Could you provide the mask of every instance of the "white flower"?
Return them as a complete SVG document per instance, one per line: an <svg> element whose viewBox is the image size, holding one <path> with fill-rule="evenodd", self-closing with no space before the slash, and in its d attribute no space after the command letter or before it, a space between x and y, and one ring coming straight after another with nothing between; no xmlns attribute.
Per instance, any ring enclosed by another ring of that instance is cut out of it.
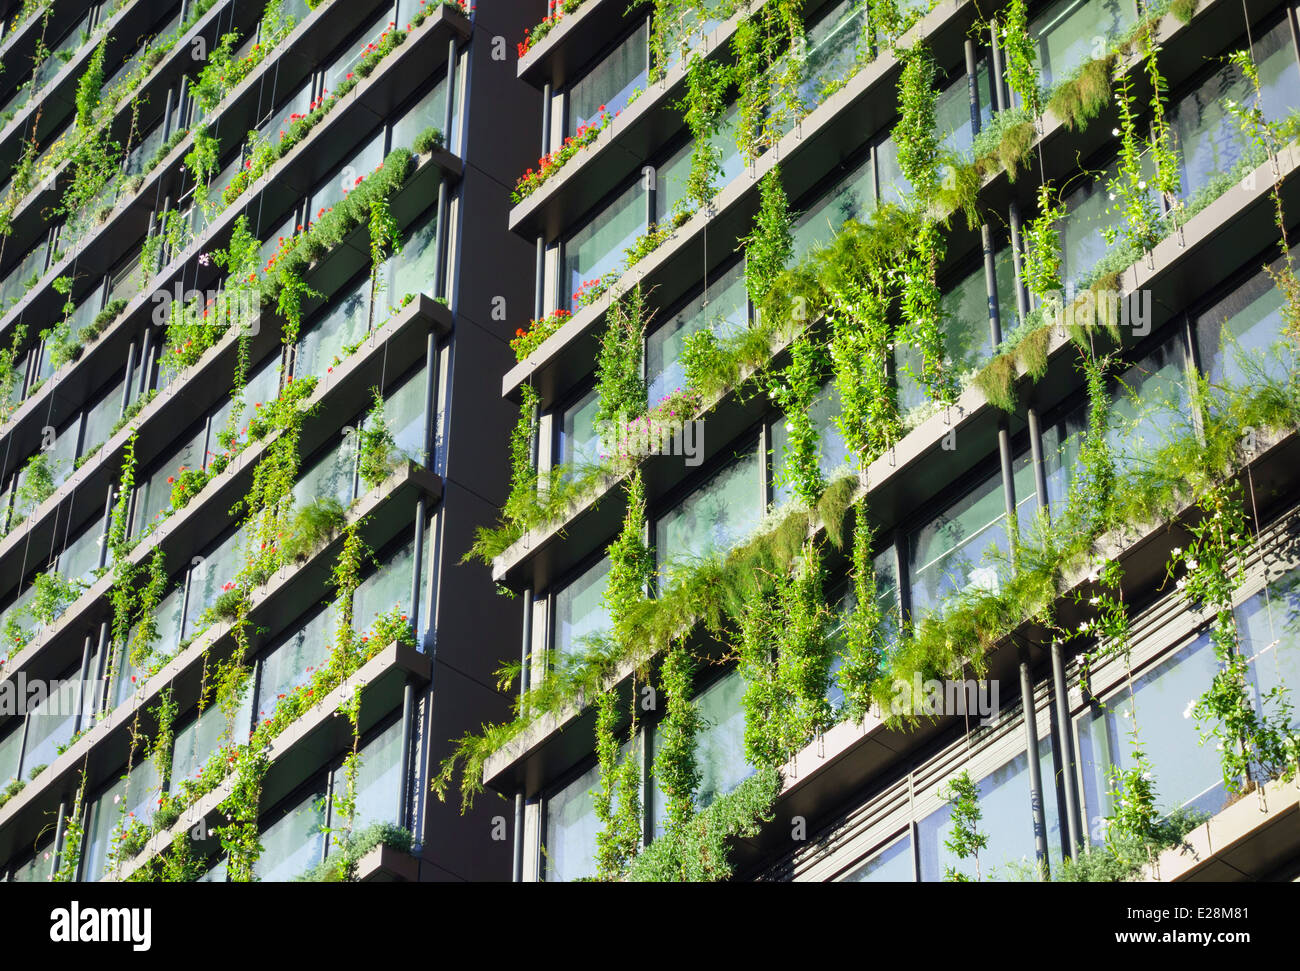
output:
<svg viewBox="0 0 1300 971"><path fill-rule="evenodd" d="M1112 129L1112 136L1116 136L1116 137L1120 135L1120 131L1118 127Z"/></svg>
<svg viewBox="0 0 1300 971"><path fill-rule="evenodd" d="M1142 779L1146 781L1152 781L1152 774L1148 771L1144 771L1142 774Z"/></svg>
<svg viewBox="0 0 1300 971"><path fill-rule="evenodd" d="M1188 559L1186 562L1187 568L1192 571L1196 570L1198 567L1198 560L1194 559Z"/></svg>
<svg viewBox="0 0 1300 971"><path fill-rule="evenodd" d="M1099 604L1100 600L1100 596L1093 596L1089 601L1089 605L1095 606Z"/></svg>
<svg viewBox="0 0 1300 971"><path fill-rule="evenodd" d="M1145 181L1140 181L1137 187L1141 190L1145 190L1146 186L1146 185Z"/></svg>
<svg viewBox="0 0 1300 971"><path fill-rule="evenodd" d="M1194 711L1195 705L1196 703L1194 698L1187 703L1187 705L1184 710L1183 715L1183 719L1190 719Z"/></svg>
<svg viewBox="0 0 1300 971"><path fill-rule="evenodd" d="M790 422L785 423L785 429L788 433L792 433L794 430L793 424Z"/></svg>
<svg viewBox="0 0 1300 971"><path fill-rule="evenodd" d="M1176 547L1171 550L1171 556L1179 556L1182 552L1181 547Z"/></svg>
<svg viewBox="0 0 1300 971"><path fill-rule="evenodd" d="M1109 201L1115 201L1116 197L1115 193L1108 193L1108 197Z"/></svg>

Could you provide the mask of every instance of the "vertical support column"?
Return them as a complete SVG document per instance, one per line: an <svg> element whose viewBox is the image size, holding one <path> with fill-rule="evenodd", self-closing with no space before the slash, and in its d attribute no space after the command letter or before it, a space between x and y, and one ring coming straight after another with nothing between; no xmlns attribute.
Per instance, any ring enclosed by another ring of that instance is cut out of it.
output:
<svg viewBox="0 0 1300 971"><path fill-rule="evenodd" d="M435 298L444 297L447 278L448 236L448 202L445 176L440 176L437 198L437 212L436 241L437 265L435 270L434 293Z"/></svg>
<svg viewBox="0 0 1300 971"><path fill-rule="evenodd" d="M1028 295L1024 282L1024 276L1022 256L1021 219L1017 202L1013 199L1009 205L1008 219L1013 265L1016 302L1021 322L1027 319L1030 310Z"/></svg>
<svg viewBox="0 0 1300 971"><path fill-rule="evenodd" d="M399 780L398 807L398 825L409 829L410 816L408 812L408 805L410 794L410 777L413 770L411 763L412 741L412 732L414 724L415 703L414 686L408 682L403 689L403 700L401 746L401 771Z"/></svg>
<svg viewBox="0 0 1300 971"><path fill-rule="evenodd" d="M1049 874L1048 865L1046 828L1043 804L1041 770L1038 752L1039 748L1032 678L1030 672L1027 652L1023 647L1019 649L1019 669L1028 763L1030 772L1031 790L1031 804L1035 841L1035 852L1043 877Z"/></svg>
<svg viewBox="0 0 1300 971"><path fill-rule="evenodd" d="M460 155L459 146L453 139L453 129L455 116L454 109L457 96L457 49L455 37L448 41L447 78L447 96L444 109L444 143L451 152Z"/></svg>
<svg viewBox="0 0 1300 971"><path fill-rule="evenodd" d="M996 110L1001 111L1006 109L1009 105L1003 80L1004 73L1002 52L997 40L997 32L996 25L990 25L991 74L991 80Z"/></svg>
<svg viewBox="0 0 1300 971"><path fill-rule="evenodd" d="M540 235L536 237L535 280L534 319L539 320L545 315L545 265L546 249L544 237Z"/></svg>
<svg viewBox="0 0 1300 971"><path fill-rule="evenodd" d="M980 128L980 116L976 78L977 63L974 40L968 37L964 43L964 55L970 118L973 133L978 133Z"/></svg>
<svg viewBox="0 0 1300 971"><path fill-rule="evenodd" d="M993 348L997 348L1002 339L1002 331L997 286L995 257L991 230L987 223L982 223L980 228L988 306L990 336Z"/></svg>
<svg viewBox="0 0 1300 971"><path fill-rule="evenodd" d="M520 688L521 695L528 690L530 683L530 662L534 608L533 599L533 590L530 585L523 592L523 622L522 626ZM515 796L515 817L513 851L512 878L513 882L522 882L523 877L524 841L524 797L521 789Z"/></svg>
<svg viewBox="0 0 1300 971"><path fill-rule="evenodd" d="M553 92L551 83L549 79L544 85L542 99L543 103L542 136L541 154L544 156L550 152L551 138L551 128Z"/></svg>
<svg viewBox="0 0 1300 971"><path fill-rule="evenodd" d="M1059 641L1054 640L1050 648L1053 673L1053 687L1056 718L1060 733L1059 743L1064 763L1064 783L1070 856L1074 857L1084 844L1086 834L1082 831L1077 780L1077 770L1069 714L1068 692L1064 672L1064 662Z"/></svg>

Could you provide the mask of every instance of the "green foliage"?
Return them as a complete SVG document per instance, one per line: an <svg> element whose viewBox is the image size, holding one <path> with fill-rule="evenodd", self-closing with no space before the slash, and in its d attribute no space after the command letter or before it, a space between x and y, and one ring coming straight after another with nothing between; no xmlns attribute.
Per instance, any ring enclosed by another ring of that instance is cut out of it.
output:
<svg viewBox="0 0 1300 971"><path fill-rule="evenodd" d="M715 140L731 78L730 71L722 64L698 56L690 61L686 76L687 94L676 106L681 112L693 139L690 169L685 186L685 197L694 208L708 206L716 190L716 181L722 174L721 160L722 152Z"/></svg>
<svg viewBox="0 0 1300 971"><path fill-rule="evenodd" d="M837 673L837 680L846 703L846 713L852 720L862 720L870 710L872 686L881 674L891 621L882 608L872 556L875 535L863 510L859 510L855 518L851 564L854 604L845 624L842 662Z"/></svg>
<svg viewBox="0 0 1300 971"><path fill-rule="evenodd" d="M359 472L362 482L369 488L373 488L386 480L396 466L397 444L385 419L384 400L378 388L372 388L373 404L364 424L359 433Z"/></svg>
<svg viewBox="0 0 1300 971"><path fill-rule="evenodd" d="M299 508L295 512L290 531L282 545L282 550L287 560L303 560L328 540L340 533L346 524L346 512L341 502L333 496L322 496Z"/></svg>
<svg viewBox="0 0 1300 971"><path fill-rule="evenodd" d="M600 773L600 783L594 794L594 811L602 828L596 835L597 879L608 881L619 879L635 856L641 840L640 762L635 750L620 758L616 728L618 719L616 695L612 692L603 692L596 702L596 744ZM632 707L634 729L637 697L634 689Z"/></svg>
<svg viewBox="0 0 1300 971"><path fill-rule="evenodd" d="M675 841L687 838L695 812L695 795L702 777L696 756L696 744L701 722L699 711L693 699L693 685L696 663L681 641L676 641L667 652L660 672L661 688L667 698L665 714L656 734L656 750L652 771L664 800L664 835L660 838Z"/></svg>
<svg viewBox="0 0 1300 971"><path fill-rule="evenodd" d="M435 127L429 127L419 132L412 146L413 150L420 155L427 155L444 146L445 140L442 131Z"/></svg>
<svg viewBox="0 0 1300 971"><path fill-rule="evenodd" d="M961 860L973 859L975 867L975 880L980 880L979 851L988 847L988 835L978 830L983 815L978 803L978 790L968 771L964 770L951 778L937 794L949 804L952 828L945 840L945 847ZM951 882L968 882L970 877L948 865L945 869L945 880Z"/></svg>
<svg viewBox="0 0 1300 971"><path fill-rule="evenodd" d="M1059 192L1053 193L1050 183L1043 182L1038 188L1038 215L1026 225L1024 237L1023 267L1025 287L1041 299L1055 294L1063 288L1060 277L1061 253L1059 225L1066 212Z"/></svg>
<svg viewBox="0 0 1300 971"><path fill-rule="evenodd" d="M642 374L642 360L647 322L641 288L637 285L621 298L611 303L607 316L607 328L603 337L596 372L598 402L594 418L595 427L612 429L631 421L646 409L646 392Z"/></svg>
<svg viewBox="0 0 1300 971"><path fill-rule="evenodd" d="M1009 87L1020 99L1023 106L1035 116L1042 114L1041 91L1038 74L1035 64L1037 49L1029 28L1026 0L1012 0L1004 9L1004 17L999 30L999 39L1004 51L1006 78Z"/></svg>
<svg viewBox="0 0 1300 971"><path fill-rule="evenodd" d="M1076 75L1057 86L1048 101L1048 107L1071 131L1086 128L1089 122L1098 117L1111 101L1111 75L1118 60L1116 53L1109 53L1099 58L1086 62Z"/></svg>
<svg viewBox="0 0 1300 971"><path fill-rule="evenodd" d="M774 804L781 791L781 774L775 767L759 767L755 773L729 793L720 797L693 818L680 833L664 833L633 860L627 879L637 882L662 882L671 881L712 882L726 880L734 874L728 851L730 840L756 835L762 823L770 821Z"/></svg>
<svg viewBox="0 0 1300 971"><path fill-rule="evenodd" d="M410 831L391 823L376 822L359 831L347 834L332 847L329 858L296 878L297 882L348 882L356 879L356 865L364 856L377 847L385 846L403 853L410 853L413 843L413 837Z"/></svg>
<svg viewBox="0 0 1300 971"><path fill-rule="evenodd" d="M785 267L794 251L791 232L792 218L778 167L774 167L759 182L760 206L752 233L741 241L745 251L745 273L746 287L751 299L756 306L762 305L778 276Z"/></svg>

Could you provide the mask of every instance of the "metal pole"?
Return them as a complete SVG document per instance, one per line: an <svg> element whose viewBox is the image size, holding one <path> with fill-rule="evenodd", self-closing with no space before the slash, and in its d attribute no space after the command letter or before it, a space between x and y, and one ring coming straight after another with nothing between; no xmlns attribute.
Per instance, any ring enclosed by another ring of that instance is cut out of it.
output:
<svg viewBox="0 0 1300 971"><path fill-rule="evenodd" d="M1042 782L1033 688L1027 654L1024 648L1019 649L1019 668L1028 762L1030 771L1031 791L1031 806L1033 814L1036 857L1042 869L1042 875L1047 876L1049 872L1045 818L1042 795Z"/></svg>
<svg viewBox="0 0 1300 971"><path fill-rule="evenodd" d="M1067 826L1069 836L1070 856L1074 857L1084 844L1080 815L1076 763L1070 725L1068 695L1060 642L1054 641L1050 648L1053 673L1054 702L1057 710L1057 722L1060 727L1060 745L1065 768L1064 784L1066 804Z"/></svg>

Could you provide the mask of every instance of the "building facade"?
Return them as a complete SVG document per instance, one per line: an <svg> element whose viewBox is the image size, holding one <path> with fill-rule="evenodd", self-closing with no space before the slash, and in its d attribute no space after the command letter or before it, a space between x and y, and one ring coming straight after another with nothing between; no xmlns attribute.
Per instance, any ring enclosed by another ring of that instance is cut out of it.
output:
<svg viewBox="0 0 1300 971"><path fill-rule="evenodd" d="M508 227L536 248L534 323L520 331L502 394L521 408L513 503L483 554L498 581L524 597L521 661L524 716L462 751L470 777L517 801L516 880L727 875L742 879L890 880L1096 878L1295 880L1300 873L1293 691L1300 680L1295 591L1296 434L1294 237L1300 61L1294 5L1074 0L881 4L853 0L627 4L624 0L567 0L518 45L518 77L542 94L542 158L519 178ZM670 429L653 448L608 433L617 419ZM709 829L732 833L729 864L705 859ZM962 853L955 843L974 803L983 847ZM907 708L935 679L936 708Z"/></svg>
<svg viewBox="0 0 1300 971"><path fill-rule="evenodd" d="M102 2L8 3L0 43L5 188L0 243L4 389L0 682L0 874L4 880L482 880L508 877L511 843L487 805L466 814L430 796L430 778L458 735L510 713L494 671L516 653L519 606L498 596L486 569L458 563L504 499L508 461L492 444L506 436L515 416L494 385L511 360L504 308L531 303L532 246L504 234L509 181L534 153L538 96L516 80L502 44L533 19L514 5L406 0L129 0Z"/></svg>

